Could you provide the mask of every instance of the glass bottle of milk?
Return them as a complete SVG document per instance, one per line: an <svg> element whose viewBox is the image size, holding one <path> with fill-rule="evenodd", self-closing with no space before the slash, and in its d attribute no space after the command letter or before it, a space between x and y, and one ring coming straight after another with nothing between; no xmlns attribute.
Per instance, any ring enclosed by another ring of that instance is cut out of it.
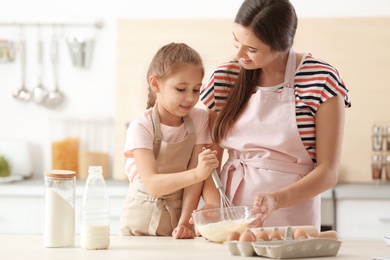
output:
<svg viewBox="0 0 390 260"><path fill-rule="evenodd" d="M75 211L74 207L75 203L75 188L76 174L74 171L62 170L49 170L45 172L45 197L44 216L45 220L44 225L44 247L74 247L75 229Z"/></svg>
<svg viewBox="0 0 390 260"><path fill-rule="evenodd" d="M93 250L98 249L106 249L109 247L110 239L110 216L109 199L104 178L102 172L102 166L89 166L88 175L82 196L81 209L81 220L80 239L81 247L84 249L89 249Z"/></svg>

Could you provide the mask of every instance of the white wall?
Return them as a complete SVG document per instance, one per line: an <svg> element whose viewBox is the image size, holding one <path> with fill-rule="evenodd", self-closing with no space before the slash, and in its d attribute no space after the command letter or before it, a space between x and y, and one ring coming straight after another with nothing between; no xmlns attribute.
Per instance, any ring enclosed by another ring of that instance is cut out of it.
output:
<svg viewBox="0 0 390 260"><path fill-rule="evenodd" d="M105 25L102 30L96 30L92 27L80 28L66 28L61 31L62 41L60 47L60 86L68 98L68 102L62 110L52 110L39 106L33 102L25 103L15 100L12 96L12 92L21 86L19 60L12 63L0 63L0 138L18 138L26 140L30 143L33 153L33 162L34 176L42 176L43 170L51 168L51 143L50 118L62 116L79 116L84 118L95 117L115 117L115 108L114 103L116 80L116 19L121 18L233 18L242 0L160 0L138 1L124 0L98 1L86 0L80 1L72 0L64 1L42 0L16 0L12 1L0 0L1 12L0 23L19 22L46 23L93 23L96 19L103 18ZM326 1L318 0L293 0L299 17L321 17L390 16L390 1L384 0L330 0ZM76 35L93 36L96 32L96 43L91 69L82 69L73 67L65 43L65 38ZM28 47L27 86L30 90L37 85L36 54L36 41L37 31L35 27L30 27L25 29L27 35ZM49 88L53 88L53 82L49 57L49 49L45 48L44 84ZM0 26L0 39L18 39L20 35L20 30L12 26ZM48 27L42 29L44 39L47 47L52 33L52 28Z"/></svg>

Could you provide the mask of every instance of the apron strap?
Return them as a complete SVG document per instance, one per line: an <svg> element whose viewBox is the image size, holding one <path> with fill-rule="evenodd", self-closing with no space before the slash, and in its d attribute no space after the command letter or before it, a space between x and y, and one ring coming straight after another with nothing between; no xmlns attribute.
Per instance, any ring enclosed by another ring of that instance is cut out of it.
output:
<svg viewBox="0 0 390 260"><path fill-rule="evenodd" d="M153 144L153 149L155 157L156 159L158 155L160 150L162 140L162 136L160 120L157 107L157 103L153 106L152 113L152 120L155 137ZM190 136L193 140L195 137L195 128L193 124L193 122L190 116L186 115L187 116L183 117L183 121L186 127L187 133L187 137Z"/></svg>
<svg viewBox="0 0 390 260"><path fill-rule="evenodd" d="M223 187L227 187L227 183L230 174L231 181L230 185L231 189L229 194L231 201L241 182L244 178L245 172L245 167L251 167L259 169L267 169L284 172L290 174L294 174L304 176L314 169L313 165L298 164L291 162L277 161L276 163L274 160L265 158L249 159L241 159L237 158L231 159L229 158L224 167L224 173L221 177L221 180Z"/></svg>
<svg viewBox="0 0 390 260"><path fill-rule="evenodd" d="M154 154L156 158L159 152L162 140L162 136L160 122L159 116L158 114L157 103L156 103L153 108L152 111L152 120L154 131L155 139L154 137L153 148Z"/></svg>
<svg viewBox="0 0 390 260"><path fill-rule="evenodd" d="M164 208L169 212L170 216L171 224L173 230L176 226L177 226L178 222L175 211L171 204L170 203L170 199L164 199L158 198L152 213L152 217L149 226L149 231L148 229L149 234L153 235L157 235L156 233L161 219Z"/></svg>
<svg viewBox="0 0 390 260"><path fill-rule="evenodd" d="M158 227L161 221L162 214L165 208L169 212L171 225L173 230L177 226L178 220L176 215L175 208L172 204L174 201L181 200L182 196L182 190L180 190L164 196L156 198L149 195L145 187L141 182L137 180L137 181L129 184L128 195L134 198L141 200L152 202L152 204L148 203L144 205L149 205L153 207L151 216L148 228L148 233L151 235L156 235ZM151 210L151 208L147 207L143 210Z"/></svg>
<svg viewBox="0 0 390 260"><path fill-rule="evenodd" d="M290 49L286 66L286 70L285 74L284 83L285 87L294 87L294 83L296 67L296 53L291 49Z"/></svg>

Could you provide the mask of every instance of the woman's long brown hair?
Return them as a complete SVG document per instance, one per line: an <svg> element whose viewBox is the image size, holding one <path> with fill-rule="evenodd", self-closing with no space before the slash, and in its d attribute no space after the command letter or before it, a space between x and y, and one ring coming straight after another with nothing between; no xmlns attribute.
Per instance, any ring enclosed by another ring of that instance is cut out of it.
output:
<svg viewBox="0 0 390 260"><path fill-rule="evenodd" d="M245 0L241 6L235 18L234 22L250 29L261 41L269 46L272 51L287 52L292 46L297 26L297 17L294 8L288 0ZM250 98L256 87L259 81L260 69L248 70L241 68L238 77L231 90L227 98L226 103L221 110L216 120L213 131L213 140L218 143L225 138L240 116L246 107Z"/></svg>

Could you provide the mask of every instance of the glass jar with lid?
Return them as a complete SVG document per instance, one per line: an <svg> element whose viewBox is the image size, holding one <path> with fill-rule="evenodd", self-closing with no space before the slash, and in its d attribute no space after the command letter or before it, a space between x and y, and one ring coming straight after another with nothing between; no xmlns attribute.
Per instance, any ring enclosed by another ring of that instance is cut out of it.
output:
<svg viewBox="0 0 390 260"><path fill-rule="evenodd" d="M382 160L382 154L378 153L380 154L373 154L372 157L372 179L377 180L381 180L382 176L382 165L383 167Z"/></svg>
<svg viewBox="0 0 390 260"><path fill-rule="evenodd" d="M68 117L56 117L51 119L51 136L52 144L51 148L52 156L52 168L57 169L61 169L75 171L78 180L86 180L88 175L88 167L91 165L101 165L103 168L103 174L105 178L108 178L111 172L112 165L113 137L113 119L102 117L98 118Z"/></svg>
<svg viewBox="0 0 390 260"><path fill-rule="evenodd" d="M386 180L389 181L390 181L390 154L387 154L385 158L385 170Z"/></svg>
<svg viewBox="0 0 390 260"><path fill-rule="evenodd" d="M44 216L44 247L74 247L75 227L75 190L76 174L74 171L64 170L49 170L45 172L45 197L44 201L45 205Z"/></svg>

